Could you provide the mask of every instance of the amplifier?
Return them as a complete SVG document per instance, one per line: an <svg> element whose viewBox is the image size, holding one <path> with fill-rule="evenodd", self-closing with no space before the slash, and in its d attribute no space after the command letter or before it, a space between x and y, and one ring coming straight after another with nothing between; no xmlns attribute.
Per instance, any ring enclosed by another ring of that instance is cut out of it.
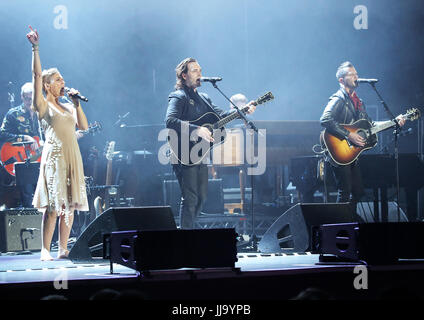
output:
<svg viewBox="0 0 424 320"><path fill-rule="evenodd" d="M41 250L41 230L42 214L37 209L29 208L23 209L11 209L0 211L0 252L27 251L36 251Z"/></svg>

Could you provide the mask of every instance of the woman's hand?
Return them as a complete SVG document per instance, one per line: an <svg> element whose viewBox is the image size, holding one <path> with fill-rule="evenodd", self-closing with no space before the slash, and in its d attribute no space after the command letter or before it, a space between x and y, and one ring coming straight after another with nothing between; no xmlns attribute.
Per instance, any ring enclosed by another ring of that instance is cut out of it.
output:
<svg viewBox="0 0 424 320"><path fill-rule="evenodd" d="M80 104L79 99L77 96L78 95L81 93L77 90L73 88L72 88L67 91L67 95L71 98L74 105L74 107L79 107Z"/></svg>
<svg viewBox="0 0 424 320"><path fill-rule="evenodd" d="M33 30L31 26L29 26L31 32L28 33L27 36L28 39L33 46L35 46L39 44L39 37L38 32L37 30Z"/></svg>

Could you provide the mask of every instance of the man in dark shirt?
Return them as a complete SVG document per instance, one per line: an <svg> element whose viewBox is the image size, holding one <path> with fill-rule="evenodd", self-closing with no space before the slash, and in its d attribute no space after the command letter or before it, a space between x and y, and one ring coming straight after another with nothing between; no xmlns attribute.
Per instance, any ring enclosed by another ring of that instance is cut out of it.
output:
<svg viewBox="0 0 424 320"><path fill-rule="evenodd" d="M208 112L213 112L222 118L235 110L225 112L213 105L211 100L206 94L197 92L197 88L201 85L201 68L197 61L193 58L185 58L176 68L176 80L175 91L169 95L167 112L165 121L167 129L172 129L179 137L182 143L190 141L194 142L202 139L207 143L215 142L210 130L198 124L194 124L189 122L199 119ZM180 159L189 159L190 163L183 164L180 162L173 164L173 168L180 186L182 195L180 211L181 221L179 226L183 229L190 229L194 228L195 218L201 211L207 196L208 172L207 166L203 161L197 162L192 162L189 154L190 150L185 150L181 147ZM248 105L250 105L249 113L254 111L255 107L252 100Z"/></svg>
<svg viewBox="0 0 424 320"><path fill-rule="evenodd" d="M39 146L38 143L34 137L39 137L40 133L39 124L37 116L31 108L32 102L32 98L33 86L31 82L27 82L21 88L21 98L23 102L21 105L11 108L6 114L0 128L0 144L7 142L24 142L22 141L33 142L30 146L32 150L36 150ZM28 181L28 183L19 186L22 204L23 207L32 207L32 201L33 193L35 189L36 181Z"/></svg>
<svg viewBox="0 0 424 320"><path fill-rule="evenodd" d="M356 132L351 132L344 128L341 124L351 124L360 119L365 119L372 122L366 111L362 102L358 97L355 91L358 85L357 81L358 75L356 70L351 62L348 61L341 64L337 70L336 77L339 83L340 87L338 91L330 97L329 101L320 119L321 125L333 135L341 139L346 139L355 145L363 147L366 141ZM356 205L363 193L363 189L361 173L357 161L351 163L346 165L338 165L328 157L330 163L335 177L338 194L337 202L350 202L355 209ZM396 118L402 127L405 121L400 115Z"/></svg>

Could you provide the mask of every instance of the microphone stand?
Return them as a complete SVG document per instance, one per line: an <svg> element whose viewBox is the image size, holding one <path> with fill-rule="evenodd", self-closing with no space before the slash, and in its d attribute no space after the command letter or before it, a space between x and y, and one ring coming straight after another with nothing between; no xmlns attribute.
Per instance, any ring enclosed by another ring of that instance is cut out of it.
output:
<svg viewBox="0 0 424 320"><path fill-rule="evenodd" d="M400 202L399 204L400 199L399 166L399 142L398 140L401 129L401 128L397 120L376 88L375 83L370 83L371 86L376 93L385 110L391 119L395 122L396 126L394 132L393 130L394 138L394 149L395 161L396 177L397 209L397 214L398 222L400 222Z"/></svg>
<svg viewBox="0 0 424 320"><path fill-rule="evenodd" d="M249 240L249 243L246 248L250 251L257 252L258 248L258 239L256 235L255 225L254 206L254 190L253 186L254 182L253 175L251 175L251 206L252 234ZM225 99L229 101L239 115L239 116L244 122L247 128L248 126L258 134L258 130L254 123L246 118L245 114L223 93L217 85L215 81L210 81L215 89L217 89ZM253 162L251 166L253 170Z"/></svg>
<svg viewBox="0 0 424 320"><path fill-rule="evenodd" d="M13 108L15 103L15 95L13 91L13 83L10 81L9 80L7 87L8 85L8 100L11 108Z"/></svg>

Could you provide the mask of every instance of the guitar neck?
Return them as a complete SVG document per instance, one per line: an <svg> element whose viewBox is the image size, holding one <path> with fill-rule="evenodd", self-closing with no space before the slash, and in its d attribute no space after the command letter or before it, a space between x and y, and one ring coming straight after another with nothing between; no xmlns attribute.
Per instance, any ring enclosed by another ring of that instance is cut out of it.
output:
<svg viewBox="0 0 424 320"><path fill-rule="evenodd" d="M215 129L218 129L223 127L228 123L238 118L239 117L239 113L236 111L218 121L214 126ZM247 106L239 110L242 112L245 112L250 108L248 107Z"/></svg>
<svg viewBox="0 0 424 320"><path fill-rule="evenodd" d="M112 160L108 160L107 166L106 181L106 185L111 185L112 179Z"/></svg>
<svg viewBox="0 0 424 320"><path fill-rule="evenodd" d="M371 128L371 134L375 134L382 131L386 130L397 125L396 124L393 120L387 120L389 121L384 121L376 124L376 125Z"/></svg>

